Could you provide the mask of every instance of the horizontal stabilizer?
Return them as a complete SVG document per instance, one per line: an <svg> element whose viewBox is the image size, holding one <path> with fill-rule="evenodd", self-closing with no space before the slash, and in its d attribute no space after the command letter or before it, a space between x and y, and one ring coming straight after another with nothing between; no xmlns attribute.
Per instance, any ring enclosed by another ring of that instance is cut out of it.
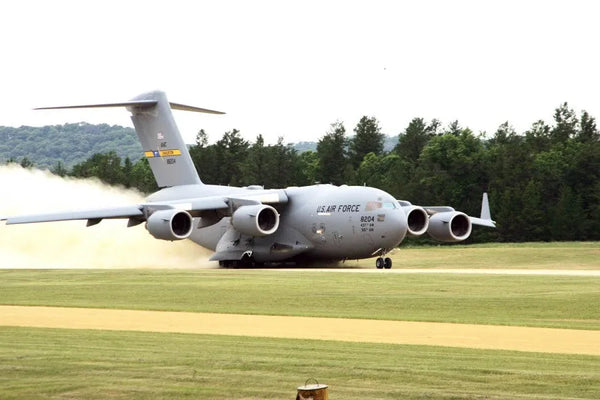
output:
<svg viewBox="0 0 600 400"><path fill-rule="evenodd" d="M159 102L156 100L139 100L135 101L131 101L116 103L91 104L85 105L56 106L48 107L42 107L34 108L34 110L44 110L67 109L97 108L123 107L150 107L154 106Z"/></svg>
<svg viewBox="0 0 600 400"><path fill-rule="evenodd" d="M34 108L34 110L44 110L67 109L97 108L126 107L149 108L158 104L158 100L136 100L124 102L81 105L60 106L46 107L42 107ZM223 112L176 103L169 103L171 109L204 113L215 114L226 114Z"/></svg>
<svg viewBox="0 0 600 400"><path fill-rule="evenodd" d="M195 112L214 114L225 114L225 112L218 111L202 108L191 106L175 103L169 102L171 109Z"/></svg>

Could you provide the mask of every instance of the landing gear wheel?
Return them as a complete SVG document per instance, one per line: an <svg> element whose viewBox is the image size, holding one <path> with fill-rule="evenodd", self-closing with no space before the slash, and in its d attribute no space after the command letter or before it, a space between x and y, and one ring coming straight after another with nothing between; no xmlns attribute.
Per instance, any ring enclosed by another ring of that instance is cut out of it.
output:
<svg viewBox="0 0 600 400"><path fill-rule="evenodd" d="M378 257L376 260L376 267L377 269L381 269L384 268L385 262L383 258L382 257Z"/></svg>
<svg viewBox="0 0 600 400"><path fill-rule="evenodd" d="M219 266L223 268L229 269L231 268L235 269L239 268L240 262L237 260L223 260L219 261Z"/></svg>
<svg viewBox="0 0 600 400"><path fill-rule="evenodd" d="M243 255L240 261L240 264L241 268L251 268L255 267L255 263L254 258L249 254L247 253Z"/></svg>
<svg viewBox="0 0 600 400"><path fill-rule="evenodd" d="M385 258L384 261L384 268L387 269L391 269L392 265L392 261L391 258Z"/></svg>

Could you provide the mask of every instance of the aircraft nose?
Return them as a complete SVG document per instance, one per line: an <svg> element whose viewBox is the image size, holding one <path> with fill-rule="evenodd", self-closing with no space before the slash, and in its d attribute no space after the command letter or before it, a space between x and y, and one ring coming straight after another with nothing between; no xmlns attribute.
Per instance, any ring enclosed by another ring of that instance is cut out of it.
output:
<svg viewBox="0 0 600 400"><path fill-rule="evenodd" d="M401 243L405 237L407 233L408 227L407 219L406 215L402 209L395 209L388 213L390 231L388 236L390 240L390 248L395 247Z"/></svg>

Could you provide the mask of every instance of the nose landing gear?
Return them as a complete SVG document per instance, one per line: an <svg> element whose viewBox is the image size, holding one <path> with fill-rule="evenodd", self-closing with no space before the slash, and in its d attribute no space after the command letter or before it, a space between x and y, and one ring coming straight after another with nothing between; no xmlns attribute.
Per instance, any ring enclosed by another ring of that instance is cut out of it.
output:
<svg viewBox="0 0 600 400"><path fill-rule="evenodd" d="M392 262L391 258L387 257L378 257L376 260L376 267L377 269L381 269L385 268L386 269L390 269L392 266Z"/></svg>

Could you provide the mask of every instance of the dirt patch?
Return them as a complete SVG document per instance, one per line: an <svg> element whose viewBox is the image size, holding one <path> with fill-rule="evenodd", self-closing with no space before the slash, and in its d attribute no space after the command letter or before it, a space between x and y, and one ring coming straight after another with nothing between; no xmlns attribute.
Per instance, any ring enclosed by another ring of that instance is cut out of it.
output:
<svg viewBox="0 0 600 400"><path fill-rule="evenodd" d="M0 325L71 329L87 329L208 334L301 339L308 339L379 343L444 346L468 348L593 355L600 355L600 331L459 324L328 318L199 313L48 307L0 306Z"/></svg>

